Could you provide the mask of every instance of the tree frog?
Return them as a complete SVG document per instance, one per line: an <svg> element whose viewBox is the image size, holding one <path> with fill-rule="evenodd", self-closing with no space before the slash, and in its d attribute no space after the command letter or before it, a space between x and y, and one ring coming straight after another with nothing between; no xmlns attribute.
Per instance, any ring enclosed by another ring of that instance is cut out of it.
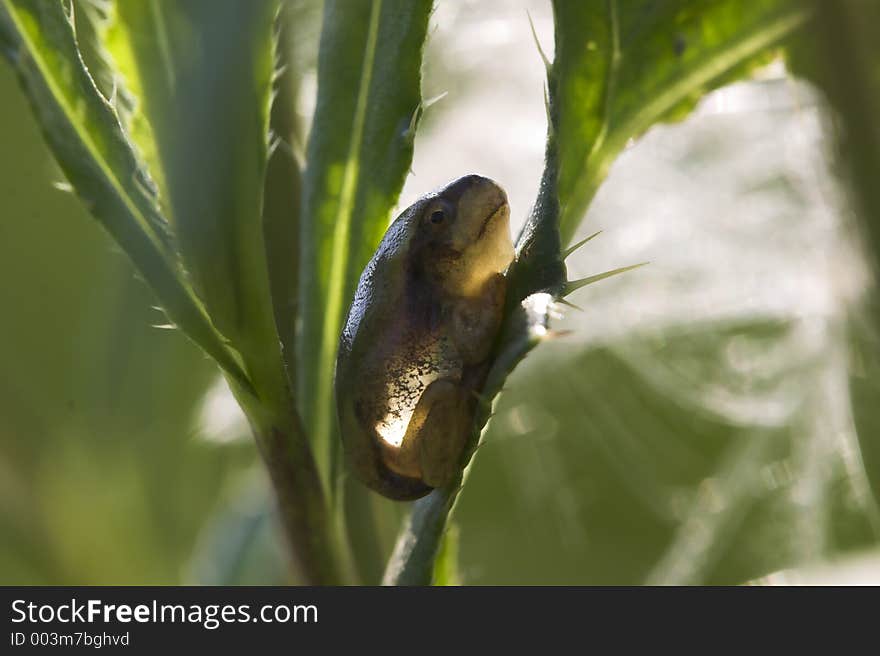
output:
<svg viewBox="0 0 880 656"><path fill-rule="evenodd" d="M340 340L335 382L338 415L346 456L355 475L368 486L390 499L414 500L450 482L460 468L463 451L470 436L480 388L487 372L489 352L500 326L506 291L505 272L514 257L509 225L509 208L505 192L491 179L469 174L416 201L395 219L361 275Z"/></svg>

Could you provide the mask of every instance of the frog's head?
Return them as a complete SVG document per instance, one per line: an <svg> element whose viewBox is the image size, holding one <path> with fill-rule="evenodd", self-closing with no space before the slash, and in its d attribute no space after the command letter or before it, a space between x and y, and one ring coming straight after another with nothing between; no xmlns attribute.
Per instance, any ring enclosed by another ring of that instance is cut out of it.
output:
<svg viewBox="0 0 880 656"><path fill-rule="evenodd" d="M506 195L502 188L490 179L476 175L467 175L422 199L412 218L415 224L411 251L414 264L435 283L451 294L467 296L478 293L488 278L507 269L514 255L509 226L509 207Z"/></svg>

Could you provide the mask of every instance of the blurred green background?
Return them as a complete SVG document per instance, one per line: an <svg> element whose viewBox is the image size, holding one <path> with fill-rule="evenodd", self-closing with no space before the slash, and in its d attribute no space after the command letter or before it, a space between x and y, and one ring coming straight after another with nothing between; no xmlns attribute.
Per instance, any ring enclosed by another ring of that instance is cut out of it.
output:
<svg viewBox="0 0 880 656"><path fill-rule="evenodd" d="M0 575L3 584L178 583L206 517L221 504L222 490L255 460L251 445L217 448L195 437L194 406L216 374L214 365L177 332L155 329L152 324L163 323L149 292L126 259L74 196L52 187L63 178L48 153L11 70L3 65L0 69L0 195L3 199L0 226L0 289L4 318L0 339L0 366L4 372L0 402Z"/></svg>
<svg viewBox="0 0 880 656"><path fill-rule="evenodd" d="M879 413L864 361L852 356L862 339L857 319L870 282L846 197L830 171L826 110L816 93L776 62L755 79L715 92L683 123L655 128L619 158L579 232L605 232L568 261L572 278L648 259L651 266L575 293L561 325L572 333L535 351L509 380L456 511L462 576L465 583L739 583L747 581L880 581L880 452L874 427ZM288 583L262 469L234 404L209 361L179 333L158 328L165 321L128 261L72 195L52 186L62 181L8 66L0 66L0 371L0 583L11 584ZM426 57L425 97L450 94L427 112L400 207L439 184L470 171L492 176L508 189L515 217L522 221L538 187L544 142L543 69L532 42L524 9L529 9L543 44L552 42L552 18L544 2L440 3ZM401 508L376 497L385 550L392 545ZM314 98L313 52L305 52L299 102L306 118Z"/></svg>

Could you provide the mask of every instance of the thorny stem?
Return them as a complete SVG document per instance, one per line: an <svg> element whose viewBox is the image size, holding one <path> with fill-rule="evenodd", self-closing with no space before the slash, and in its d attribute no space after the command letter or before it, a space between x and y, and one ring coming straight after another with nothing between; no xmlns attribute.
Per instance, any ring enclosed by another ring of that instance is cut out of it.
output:
<svg viewBox="0 0 880 656"><path fill-rule="evenodd" d="M342 583L339 567L339 556L330 521L329 507L324 494L316 464L298 414L291 408L269 413L261 400L233 388L248 418L261 455L269 474L277 505L283 532L289 545L295 570L304 584L329 585Z"/></svg>

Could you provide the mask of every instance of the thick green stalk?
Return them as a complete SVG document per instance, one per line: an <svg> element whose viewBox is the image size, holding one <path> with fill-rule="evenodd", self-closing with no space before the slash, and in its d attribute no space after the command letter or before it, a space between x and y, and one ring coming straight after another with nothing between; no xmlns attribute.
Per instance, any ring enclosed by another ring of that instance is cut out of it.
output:
<svg viewBox="0 0 880 656"><path fill-rule="evenodd" d="M278 507L283 532L290 547L295 569L303 583L314 585L338 584L344 582L339 567L328 503L323 491L314 458L300 420L291 403L274 408L266 400L255 397L239 389L230 381L234 394L247 415L261 455L269 474Z"/></svg>

